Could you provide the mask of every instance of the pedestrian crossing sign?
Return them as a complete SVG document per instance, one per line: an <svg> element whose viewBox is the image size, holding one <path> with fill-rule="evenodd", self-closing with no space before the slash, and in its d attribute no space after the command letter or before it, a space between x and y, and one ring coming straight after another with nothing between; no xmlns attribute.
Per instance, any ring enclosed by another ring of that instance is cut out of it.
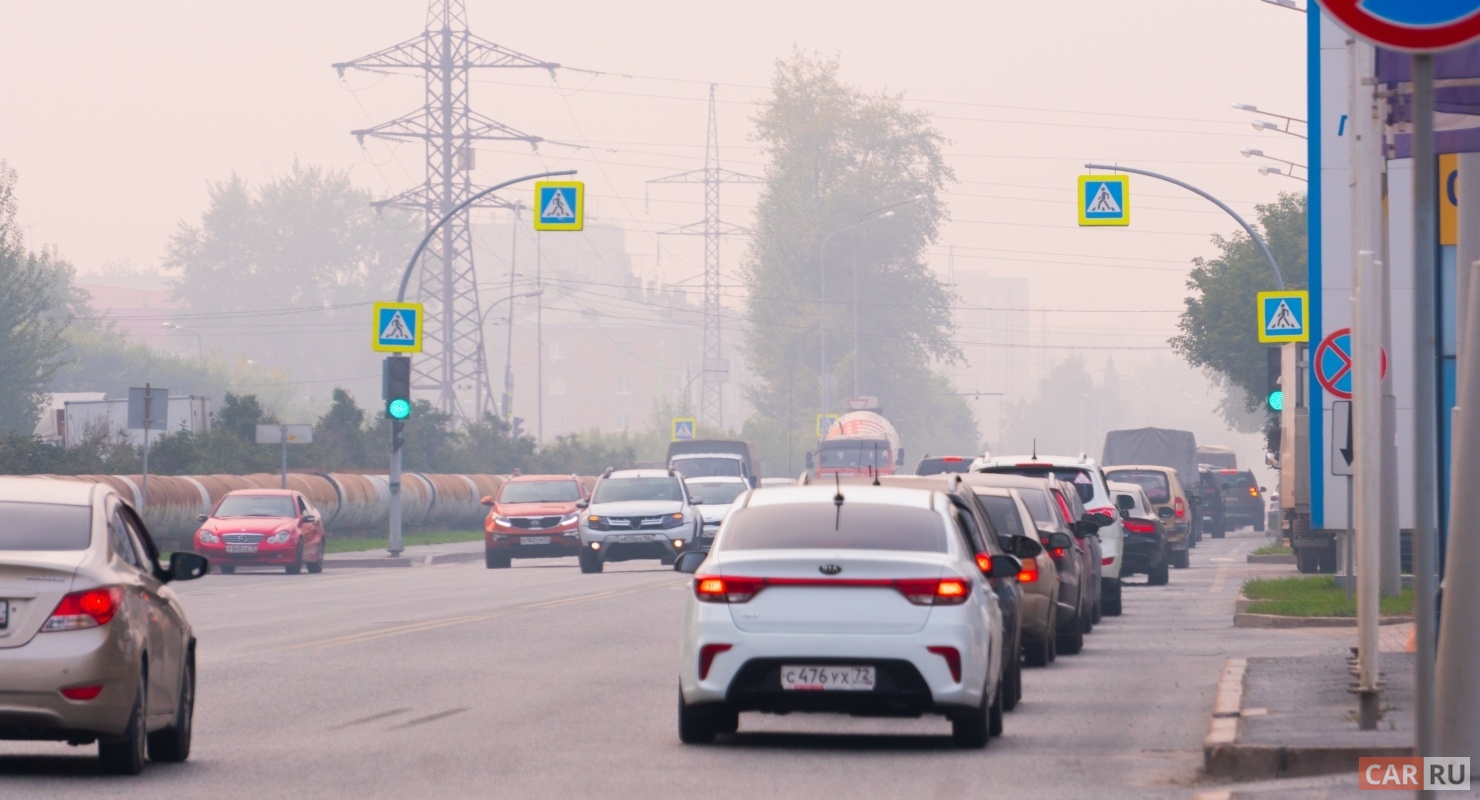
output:
<svg viewBox="0 0 1480 800"><path fill-rule="evenodd" d="M418 353L422 351L423 340L421 323L425 316L423 305L419 303L378 302L373 305L372 324L372 350L379 352L402 353Z"/></svg>
<svg viewBox="0 0 1480 800"><path fill-rule="evenodd" d="M671 421L671 441L689 441L696 438L696 431L697 421L695 418L683 417L681 418L673 418Z"/></svg>
<svg viewBox="0 0 1480 800"><path fill-rule="evenodd" d="M534 229L542 231L583 231L584 215L584 182L557 182L547 181L535 183L535 206Z"/></svg>
<svg viewBox="0 0 1480 800"><path fill-rule="evenodd" d="M837 422L839 415L835 413L825 413L816 415L816 434L818 439L825 439L832 426Z"/></svg>
<svg viewBox="0 0 1480 800"><path fill-rule="evenodd" d="M1256 306L1259 313L1258 340L1263 343L1309 342L1308 313L1308 291L1302 290L1258 292Z"/></svg>
<svg viewBox="0 0 1480 800"><path fill-rule="evenodd" d="M1130 226L1129 191L1129 175L1081 175L1078 179L1078 217L1080 226Z"/></svg>

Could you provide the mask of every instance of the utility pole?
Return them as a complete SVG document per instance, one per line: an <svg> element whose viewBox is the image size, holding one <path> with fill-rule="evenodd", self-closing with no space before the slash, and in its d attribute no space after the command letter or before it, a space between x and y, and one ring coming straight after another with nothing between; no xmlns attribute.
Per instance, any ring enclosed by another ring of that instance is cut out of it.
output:
<svg viewBox="0 0 1480 800"><path fill-rule="evenodd" d="M477 190L470 177L475 165L474 141L523 141L534 147L543 139L514 129L472 110L469 105L469 76L471 69L556 69L558 64L542 61L478 37L468 30L465 0L430 0L425 32L403 42L354 60L332 64L342 77L347 68L380 71L418 70L425 78L425 105L396 119L369 128L351 131L362 142L366 137L425 143L426 177L421 185L374 204L378 209L388 206L423 210L428 227ZM478 416L484 409L463 409L456 396L457 385L471 382L484 399L492 396L480 318L470 224L465 216L449 221L428 251L420 272L419 295L427 307L423 351L414 361L413 388L435 393L438 408L463 422ZM481 206L511 209L511 202L491 196Z"/></svg>
<svg viewBox="0 0 1480 800"><path fill-rule="evenodd" d="M703 355L699 419L702 424L718 428L723 428L723 385L728 379L728 364L723 355L720 280L720 240L722 236L742 234L747 232L744 228L723 222L720 217L720 188L723 183L761 183L761 178L724 169L720 166L715 88L711 83L709 91L705 165L703 169L684 172L653 180L648 183L703 183L705 190L705 220L661 232L666 235L702 235L704 239Z"/></svg>

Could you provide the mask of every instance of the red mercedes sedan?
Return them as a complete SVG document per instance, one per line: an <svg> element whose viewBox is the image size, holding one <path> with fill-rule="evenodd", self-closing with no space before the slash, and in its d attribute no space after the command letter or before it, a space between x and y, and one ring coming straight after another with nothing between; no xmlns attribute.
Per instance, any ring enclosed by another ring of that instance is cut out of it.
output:
<svg viewBox="0 0 1480 800"><path fill-rule="evenodd" d="M321 573L324 564L325 536L320 514L301 493L290 490L251 489L233 491L223 496L211 514L199 516L201 526L194 536L195 551L219 566L222 573L231 574L240 566L282 566L287 574L297 574L306 567L309 573Z"/></svg>
<svg viewBox="0 0 1480 800"><path fill-rule="evenodd" d="M524 475L511 478L502 486L497 496L481 498L490 511L485 523L485 566L490 569L510 567L512 558L542 558L576 556L580 550L577 503L590 498L582 482L575 475Z"/></svg>

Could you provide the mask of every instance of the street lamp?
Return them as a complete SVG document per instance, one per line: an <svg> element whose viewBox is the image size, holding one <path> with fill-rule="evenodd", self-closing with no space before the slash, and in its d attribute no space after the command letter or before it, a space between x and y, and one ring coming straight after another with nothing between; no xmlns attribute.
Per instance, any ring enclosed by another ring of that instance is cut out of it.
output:
<svg viewBox="0 0 1480 800"><path fill-rule="evenodd" d="M1301 13L1306 13L1306 9L1301 7L1293 0L1261 0L1268 4L1287 9Z"/></svg>
<svg viewBox="0 0 1480 800"><path fill-rule="evenodd" d="M879 215L879 211L913 201L913 199L867 212L861 220L853 224L835 231L824 237L819 248L819 295L818 299L819 317L819 337L820 365L819 378L821 397L821 412L826 413L829 407L829 394L827 360L826 354L825 311L826 296L825 291L826 257L826 248L829 241L836 236L875 222L894 217L896 212L887 211ZM856 309L856 273L855 269L855 311Z"/></svg>
<svg viewBox="0 0 1480 800"><path fill-rule="evenodd" d="M1259 166L1259 172L1263 175L1279 174L1304 182L1309 181L1294 174L1295 169L1306 169L1305 165L1266 154L1261 149L1245 148L1240 151L1244 157L1259 157L1282 163L1290 167L1290 171L1286 172L1277 167L1267 166Z"/></svg>
<svg viewBox="0 0 1480 800"><path fill-rule="evenodd" d="M188 333L196 337L198 346L198 359L204 361L202 340L199 334L194 331L184 328L176 324L169 322L163 322L162 327Z"/></svg>
<svg viewBox="0 0 1480 800"><path fill-rule="evenodd" d="M509 320L509 328L510 334L507 340L504 382L505 390L503 401L504 406L503 411L506 419L511 419L509 405L512 392L512 367L511 363L512 345L512 313ZM502 304L520 298L526 298L538 296L543 293L543 287L526 292L511 294L492 303L481 314L479 322L479 330L483 329L488 315L493 309ZM479 396L475 403L475 407L481 410L483 405L482 390L481 382L478 387Z"/></svg>
<svg viewBox="0 0 1480 800"><path fill-rule="evenodd" d="M1282 125L1264 120L1256 120L1250 124L1256 130L1268 130L1287 134L1302 139L1307 139L1307 136L1291 130L1291 124L1307 124L1306 120L1259 109L1252 104L1236 103L1231 106L1238 110L1270 116L1283 120Z"/></svg>

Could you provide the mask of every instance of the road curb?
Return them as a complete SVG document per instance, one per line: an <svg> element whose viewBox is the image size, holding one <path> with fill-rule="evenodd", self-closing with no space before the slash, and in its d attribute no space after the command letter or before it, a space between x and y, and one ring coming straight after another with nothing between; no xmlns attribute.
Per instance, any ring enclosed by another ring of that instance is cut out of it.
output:
<svg viewBox="0 0 1480 800"><path fill-rule="evenodd" d="M1413 747L1405 746L1340 745L1286 746L1243 743L1239 741L1243 716L1266 712L1262 709L1244 710L1241 705L1248 659L1227 659L1218 684L1208 733L1204 741L1204 773L1210 777L1242 781L1303 777L1357 772L1361 757L1410 756Z"/></svg>
<svg viewBox="0 0 1480 800"><path fill-rule="evenodd" d="M425 557L422 566L431 566L445 564L471 563L483 560L485 554L481 552L463 552L436 554Z"/></svg>
<svg viewBox="0 0 1480 800"><path fill-rule="evenodd" d="M1249 554L1246 558L1247 563L1260 564L1279 564L1294 565L1297 563L1294 554L1267 554L1261 555L1253 554Z"/></svg>
<svg viewBox="0 0 1480 800"><path fill-rule="evenodd" d="M362 558L324 559L324 568L408 568L413 566L412 559L405 557L380 557L376 558Z"/></svg>
<svg viewBox="0 0 1480 800"><path fill-rule="evenodd" d="M1278 629L1311 628L1356 627L1358 620L1354 617L1293 617L1287 616L1249 613L1241 611L1234 615L1234 627L1243 628ZM1380 618L1379 625L1395 625L1414 621L1411 616L1389 616Z"/></svg>

